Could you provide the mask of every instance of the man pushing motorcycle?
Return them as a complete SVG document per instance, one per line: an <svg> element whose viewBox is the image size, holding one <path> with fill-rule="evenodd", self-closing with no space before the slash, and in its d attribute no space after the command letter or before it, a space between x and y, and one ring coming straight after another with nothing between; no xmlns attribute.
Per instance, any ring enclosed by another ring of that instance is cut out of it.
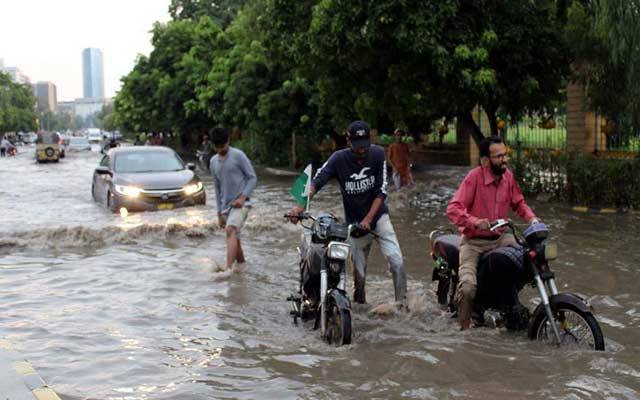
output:
<svg viewBox="0 0 640 400"><path fill-rule="evenodd" d="M373 239L379 243L381 250L389 264L392 275L395 293L395 299L399 307L406 307L406 277L401 250L393 227L391 223L385 201L387 194L387 175L384 149L370 143L370 128L365 121L353 121L347 130L350 147L336 151L318 171L310 185L309 199L334 177L338 181L342 196L346 223L358 223L366 230L372 232L359 238L351 237L352 255L354 266L354 301L358 303L366 303L365 286L367 260ZM297 215L304 211L303 207L295 206L290 210L290 215ZM296 223L297 218L290 218L291 222Z"/></svg>
<svg viewBox="0 0 640 400"><path fill-rule="evenodd" d="M483 140L480 144L481 165L470 171L461 184L447 207L447 216L458 228L462 236L460 247L459 281L455 296L455 300L458 305L458 319L463 331L470 327L473 307L477 286L477 263L482 254L502 246L517 245L513 234L504 231L494 232L490 230L491 221L508 218L510 208L528 223L540 222L525 201L524 197L512 173L507 167L508 158L505 145L499 136L491 136Z"/></svg>

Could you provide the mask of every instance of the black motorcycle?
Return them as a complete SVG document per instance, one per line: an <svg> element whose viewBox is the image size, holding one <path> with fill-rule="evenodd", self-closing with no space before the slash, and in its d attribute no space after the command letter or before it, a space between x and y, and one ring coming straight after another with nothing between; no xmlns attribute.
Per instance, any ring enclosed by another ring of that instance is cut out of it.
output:
<svg viewBox="0 0 640 400"><path fill-rule="evenodd" d="M300 257L299 268L299 287L297 292L287 298L291 305L290 313L296 325L299 319L303 321L315 320L314 329L320 329L322 337L327 343L339 346L351 343L352 328L351 321L351 303L345 290L346 274L346 263L350 256L351 246L347 242L350 236L362 235L369 232L360 228L358 224L347 225L339 222L333 214L321 213L315 217L306 212L292 218L299 218L304 229L302 244L298 249ZM303 220L312 220L312 225L304 225ZM288 219L292 217L285 214Z"/></svg>
<svg viewBox="0 0 640 400"><path fill-rule="evenodd" d="M570 345L603 351L605 346L602 331L593 313L593 309L583 297L569 293L558 293L554 273L550 270L549 262L557 257L557 244L547 242L548 230L547 225L540 223L530 225L522 234L518 234L512 223L507 220L498 220L491 224L491 230L498 233L501 229L510 228L519 246L502 247L481 256L477 271L477 289L474 312L479 323L483 322L484 311L493 310L498 312L507 329L512 330L528 329L528 337L532 340L551 342L565 346ZM439 231L433 231L429 235L431 254L436 263L431 280L438 282L436 292L439 304L447 307L455 315L457 308L454 298L458 280L460 236ZM532 314L519 302L518 292L529 283L537 289L541 301Z"/></svg>

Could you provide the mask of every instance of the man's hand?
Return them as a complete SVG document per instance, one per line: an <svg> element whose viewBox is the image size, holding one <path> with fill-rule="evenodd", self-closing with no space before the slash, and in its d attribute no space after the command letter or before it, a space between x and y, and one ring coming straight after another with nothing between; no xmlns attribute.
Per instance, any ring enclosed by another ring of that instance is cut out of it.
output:
<svg viewBox="0 0 640 400"><path fill-rule="evenodd" d="M369 218L365 217L360 223L361 227L364 229L368 231L371 230L371 222L372 222Z"/></svg>
<svg viewBox="0 0 640 400"><path fill-rule="evenodd" d="M222 214L223 213L218 213L218 223L221 228L225 228L226 224L226 220Z"/></svg>
<svg viewBox="0 0 640 400"><path fill-rule="evenodd" d="M491 227L490 222L488 219L484 218L485 219L478 219L474 224L477 229L484 230L489 230Z"/></svg>
<svg viewBox="0 0 640 400"><path fill-rule="evenodd" d="M234 200L230 203L230 206L234 208L242 208L244 205L246 197L243 195L241 195L241 196Z"/></svg>
<svg viewBox="0 0 640 400"><path fill-rule="evenodd" d="M299 222L299 218L295 218L297 216L304 212L304 208L301 206L297 205L293 207L292 207L290 211L288 213L289 217L288 218L291 223L296 224Z"/></svg>
<svg viewBox="0 0 640 400"><path fill-rule="evenodd" d="M541 223L541 222L537 217L533 217L529 222L530 225Z"/></svg>

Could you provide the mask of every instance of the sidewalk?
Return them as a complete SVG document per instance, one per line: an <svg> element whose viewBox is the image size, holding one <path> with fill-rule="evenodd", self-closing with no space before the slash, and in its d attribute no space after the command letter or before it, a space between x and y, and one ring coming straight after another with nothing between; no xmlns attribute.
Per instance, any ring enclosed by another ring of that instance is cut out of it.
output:
<svg viewBox="0 0 640 400"><path fill-rule="evenodd" d="M4 340L0 340L0 399L5 400L60 400L60 397L51 389L46 384L40 377L29 363L24 360L19 354L12 350L11 344Z"/></svg>

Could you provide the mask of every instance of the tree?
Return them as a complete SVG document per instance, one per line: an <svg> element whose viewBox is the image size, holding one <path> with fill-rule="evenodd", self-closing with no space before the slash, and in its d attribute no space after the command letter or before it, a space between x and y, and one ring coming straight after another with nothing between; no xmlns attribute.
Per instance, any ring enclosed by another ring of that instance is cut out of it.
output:
<svg viewBox="0 0 640 400"><path fill-rule="evenodd" d="M245 1L241 0L172 0L169 9L169 13L174 20L179 20L188 19L196 21L201 17L205 16L209 17L221 27L227 27L235 17Z"/></svg>
<svg viewBox="0 0 640 400"><path fill-rule="evenodd" d="M7 74L0 72L0 132L19 131L32 131L36 129L37 116L35 110L36 99L29 85L14 83Z"/></svg>
<svg viewBox="0 0 640 400"><path fill-rule="evenodd" d="M413 130L427 131L434 119L440 116L457 116L478 141L483 135L471 117L471 109L480 103L490 115L492 131L497 134L496 115L499 110L516 118L528 110L539 109L560 97L561 84L568 71L565 45L555 15L553 1L517 2L502 0L450 0L406 1L380 0L375 2L336 0L307 1L298 2L274 1L267 2L263 16L268 23L259 28L265 31L265 45L277 55L301 66L302 75L316 83L321 97L320 105L339 126L354 118L363 118L384 131L403 124Z"/></svg>
<svg viewBox="0 0 640 400"><path fill-rule="evenodd" d="M124 131L136 132L143 131L177 132L181 134L184 141L188 142L191 134L203 132L215 123L202 108L196 107L199 101L196 95L209 70L217 51L226 47L221 29L209 18L204 16L197 21L186 20L172 21L166 24L154 24L152 44L154 48L149 57L139 57L133 71L122 79L123 85L115 100L116 120Z"/></svg>
<svg viewBox="0 0 640 400"><path fill-rule="evenodd" d="M592 107L608 119L615 122L618 129L623 121L630 125L630 132L640 130L640 0L598 0L591 2L575 1L569 6L566 32L569 42L576 44L573 48L576 78L585 85ZM624 131L615 133L624 136Z"/></svg>

